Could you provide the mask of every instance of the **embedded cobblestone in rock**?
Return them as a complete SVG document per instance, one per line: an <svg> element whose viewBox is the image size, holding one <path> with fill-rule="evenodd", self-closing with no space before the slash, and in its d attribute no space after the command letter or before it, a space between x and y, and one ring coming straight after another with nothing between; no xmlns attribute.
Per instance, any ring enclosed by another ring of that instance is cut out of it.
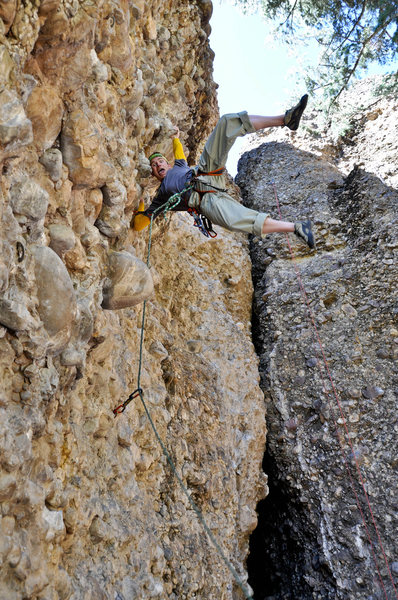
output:
<svg viewBox="0 0 398 600"><path fill-rule="evenodd" d="M106 286L104 287L102 307L108 309L117 309L131 307L141 303L152 296L154 289L152 276L150 271L144 262L127 252L114 252L109 255L108 264L108 278Z"/></svg>
<svg viewBox="0 0 398 600"><path fill-rule="evenodd" d="M66 345L70 338L77 307L73 285L65 265L55 252L48 247L32 246L35 264L35 279L37 287L38 312L45 328L49 335L54 341L57 348Z"/></svg>

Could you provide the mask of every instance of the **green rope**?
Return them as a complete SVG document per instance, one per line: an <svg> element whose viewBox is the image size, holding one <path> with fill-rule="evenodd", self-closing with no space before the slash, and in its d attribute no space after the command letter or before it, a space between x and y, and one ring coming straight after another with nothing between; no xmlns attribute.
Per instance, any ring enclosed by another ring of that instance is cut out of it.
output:
<svg viewBox="0 0 398 600"><path fill-rule="evenodd" d="M146 311L146 299L143 304L140 341L138 373L137 382L137 390L131 394L129 398L123 405L122 413L129 402L134 398L139 396L147 416L156 438L182 490L212 543L243 593L247 600L253 600L252 596L242 581L239 575L217 541L214 535L208 526L200 510L192 498L187 488L179 475L172 459L157 430L143 396L143 391L140 386L143 357L143 347ZM152 213L149 228L149 233L147 257L147 267L150 268L150 257L152 241L152 227L154 217L162 211L165 218L167 213L180 203L182 195L189 189L193 189L191 184L181 192L177 193L170 197L168 201Z"/></svg>

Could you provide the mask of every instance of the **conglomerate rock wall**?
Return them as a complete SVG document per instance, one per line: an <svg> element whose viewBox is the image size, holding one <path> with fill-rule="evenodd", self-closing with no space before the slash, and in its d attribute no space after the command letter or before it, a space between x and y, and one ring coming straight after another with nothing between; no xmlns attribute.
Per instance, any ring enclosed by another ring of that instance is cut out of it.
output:
<svg viewBox="0 0 398 600"><path fill-rule="evenodd" d="M397 98L373 98L369 104L363 103L370 83L362 82L350 94L349 100L356 109L344 135L334 140L329 130L322 131L317 124L318 116L309 106L298 133L281 130L253 136L252 148L239 162L238 180L245 203L278 218L278 198L282 218L295 221L310 216L315 230L318 250L310 252L289 235L295 259L293 263L285 237L275 235L263 240L253 239L251 245L255 291L253 333L260 360L261 384L266 396L268 432L264 467L269 479L270 494L259 506L261 514L258 528L252 537L249 576L258 598L308 600L313 599L372 600L397 598L398 577L397 506L398 491L396 450L398 441L397 399L398 395L398 192L395 185L398 150Z"/></svg>
<svg viewBox="0 0 398 600"><path fill-rule="evenodd" d="M172 125L177 125L192 164L217 118L216 87L212 79L212 54L208 40L212 2L179 0L9 0L0 4L0 148L1 152L0 361L0 600L190 599L223 600L242 597L229 572L210 543L166 461L138 397L115 419L112 411L136 389L140 351L142 301L148 298L140 383L154 423L184 482L224 551L244 582L249 535L256 524L255 506L266 491L266 480L260 469L265 444L264 397L258 385L258 363L251 340L251 280L246 237L220 232L218 238L208 242L191 224L188 215L177 215L154 226L150 270L145 263L148 232L134 233L129 224L141 198L148 202L152 191L147 153L156 148L170 155Z"/></svg>

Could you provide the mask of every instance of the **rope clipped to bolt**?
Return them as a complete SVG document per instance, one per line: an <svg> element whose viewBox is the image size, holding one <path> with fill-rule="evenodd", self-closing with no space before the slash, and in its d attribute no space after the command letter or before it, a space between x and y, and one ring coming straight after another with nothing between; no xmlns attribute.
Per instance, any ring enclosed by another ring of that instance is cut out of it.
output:
<svg viewBox="0 0 398 600"><path fill-rule="evenodd" d="M142 400L143 391L140 385L142 368L143 346L145 325L146 313L146 299L143 304L143 308L139 352L139 360L137 382L137 387L122 404L116 407L113 411L115 417L124 412L130 402L139 396ZM193 187L193 185L189 184L180 192L173 195L162 205L156 209L154 211L151 215L149 230L149 235L147 255L146 265L150 269L150 257L152 241L152 227L154 218L160 213L163 213L164 218L166 218L168 212L177 206L180 202L184 193Z"/></svg>

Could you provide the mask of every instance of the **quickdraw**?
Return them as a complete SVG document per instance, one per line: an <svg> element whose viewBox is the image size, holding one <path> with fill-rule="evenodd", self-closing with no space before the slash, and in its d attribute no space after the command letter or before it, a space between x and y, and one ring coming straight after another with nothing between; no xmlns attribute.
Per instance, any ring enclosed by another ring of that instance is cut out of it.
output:
<svg viewBox="0 0 398 600"><path fill-rule="evenodd" d="M195 208L189 208L188 211L190 215L194 218L194 227L197 227L202 234L206 237L214 238L217 237L217 233L213 230L211 221L206 217L198 212Z"/></svg>
<svg viewBox="0 0 398 600"><path fill-rule="evenodd" d="M142 388L138 388L133 392L132 392L126 400L121 404L114 409L113 408L114 417L124 412L130 402L134 399L142 396L143 392Z"/></svg>

